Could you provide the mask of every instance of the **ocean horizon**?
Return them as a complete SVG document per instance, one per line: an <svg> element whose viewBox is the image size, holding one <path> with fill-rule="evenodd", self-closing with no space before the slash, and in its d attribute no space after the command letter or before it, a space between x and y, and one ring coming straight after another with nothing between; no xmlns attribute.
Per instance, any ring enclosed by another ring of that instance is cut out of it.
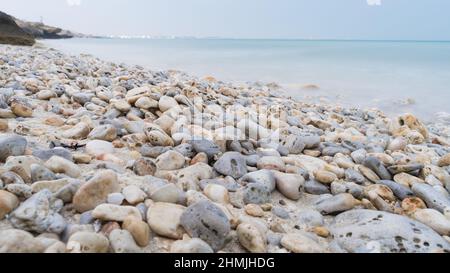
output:
<svg viewBox="0 0 450 273"><path fill-rule="evenodd" d="M236 83L254 82L275 83L280 85L284 94L303 101L329 103L350 107L377 108L392 116L408 112L415 114L427 121L434 119L437 113L450 112L447 102L450 101L450 41L376 40L351 40L265 39L203 38L177 38L89 38L62 40L42 40L44 44L70 54L90 54L105 60L142 66L154 70L179 70L199 77L212 76L220 80Z"/></svg>

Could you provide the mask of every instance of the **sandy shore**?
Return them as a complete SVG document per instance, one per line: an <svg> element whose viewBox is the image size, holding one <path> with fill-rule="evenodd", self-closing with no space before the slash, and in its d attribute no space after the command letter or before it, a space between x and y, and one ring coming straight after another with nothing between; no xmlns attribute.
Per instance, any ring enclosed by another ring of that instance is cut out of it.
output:
<svg viewBox="0 0 450 273"><path fill-rule="evenodd" d="M149 71L140 67L105 62L89 55L71 56L43 47L17 47L0 45L0 252L282 252L450 252L450 127L445 123L424 124L410 113L390 119L380 111L345 108L307 103L280 96L280 89L262 84L233 85L210 77L199 79L177 71Z"/></svg>

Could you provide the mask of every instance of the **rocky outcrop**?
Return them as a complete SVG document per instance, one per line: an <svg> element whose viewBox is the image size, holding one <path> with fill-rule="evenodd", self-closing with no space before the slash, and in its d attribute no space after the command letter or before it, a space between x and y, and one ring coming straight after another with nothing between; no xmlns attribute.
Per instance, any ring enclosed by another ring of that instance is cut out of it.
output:
<svg viewBox="0 0 450 273"><path fill-rule="evenodd" d="M23 45L30 46L34 44L35 40L32 35L31 35L25 31L20 27L17 24L12 17L7 14L0 11L0 44L4 44Z"/></svg>
<svg viewBox="0 0 450 273"><path fill-rule="evenodd" d="M19 27L20 27L26 32L33 36L37 39L65 39L77 37L85 37L85 35L66 30L56 27L49 26L42 23L36 22L27 22L19 19L15 19L15 21Z"/></svg>

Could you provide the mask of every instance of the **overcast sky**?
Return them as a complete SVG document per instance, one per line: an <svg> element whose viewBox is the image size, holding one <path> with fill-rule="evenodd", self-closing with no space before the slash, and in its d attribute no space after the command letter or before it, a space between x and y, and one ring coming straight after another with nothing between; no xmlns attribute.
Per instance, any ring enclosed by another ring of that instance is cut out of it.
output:
<svg viewBox="0 0 450 273"><path fill-rule="evenodd" d="M20 18L28 20L39 21L42 15L45 23L88 34L107 35L163 35L242 38L304 38L327 39L374 39L417 40L450 40L450 0L1 0L0 10Z"/></svg>

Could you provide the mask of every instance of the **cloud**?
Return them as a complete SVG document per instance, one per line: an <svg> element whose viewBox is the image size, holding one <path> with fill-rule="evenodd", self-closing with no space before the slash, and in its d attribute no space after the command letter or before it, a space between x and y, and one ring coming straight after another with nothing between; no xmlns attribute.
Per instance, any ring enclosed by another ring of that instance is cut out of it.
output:
<svg viewBox="0 0 450 273"><path fill-rule="evenodd" d="M75 6L80 6L82 2L82 0L66 0L68 6L72 7Z"/></svg>
<svg viewBox="0 0 450 273"><path fill-rule="evenodd" d="M382 0L366 0L368 5L371 6L380 6L382 4L381 1Z"/></svg>

